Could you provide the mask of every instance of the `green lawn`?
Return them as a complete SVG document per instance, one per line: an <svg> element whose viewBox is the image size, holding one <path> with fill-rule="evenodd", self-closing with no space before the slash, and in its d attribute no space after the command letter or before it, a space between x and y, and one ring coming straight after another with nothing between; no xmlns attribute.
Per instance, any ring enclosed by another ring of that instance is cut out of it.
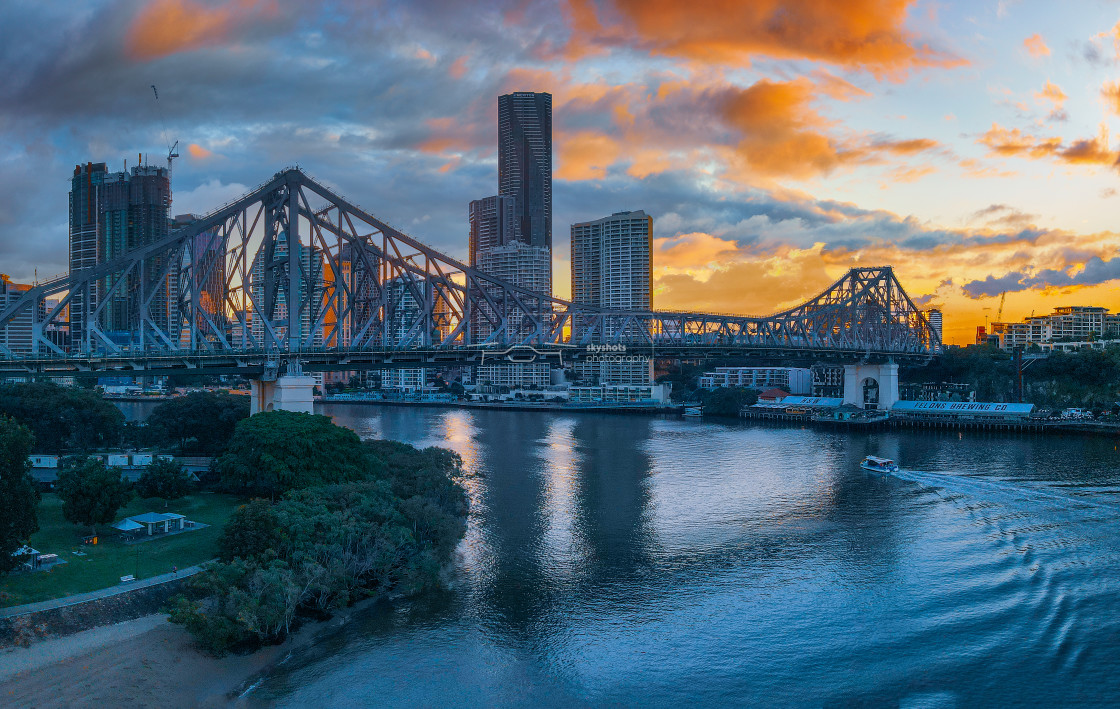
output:
<svg viewBox="0 0 1120 709"><path fill-rule="evenodd" d="M182 533L142 543L127 545L118 540L118 533L107 525L98 528L100 540L96 546L82 544L82 539L91 532L88 528L75 526L63 519L61 501L54 493L43 495L39 510L39 531L30 539L30 545L42 553L56 553L67 562L45 572L12 574L0 581L0 607L36 602L118 585L120 577L131 574L140 579L170 572L174 566L182 569L216 557L217 542L225 522L240 502L233 496L209 493L195 494L170 503L165 510L163 500L134 499L118 513L117 519L149 511L179 513L194 521L211 525L204 529ZM71 554L76 550L85 552L85 557Z"/></svg>

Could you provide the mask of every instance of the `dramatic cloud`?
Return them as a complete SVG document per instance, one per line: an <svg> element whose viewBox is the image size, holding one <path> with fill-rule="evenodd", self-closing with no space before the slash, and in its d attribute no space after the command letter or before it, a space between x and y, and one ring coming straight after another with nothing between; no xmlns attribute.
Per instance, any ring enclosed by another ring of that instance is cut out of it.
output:
<svg viewBox="0 0 1120 709"><path fill-rule="evenodd" d="M723 0L685 4L674 0L605 0L597 4L589 0L569 0L573 34L567 51L577 54L594 47L626 46L654 53L700 61L739 65L761 55L786 59L819 60L851 68L864 69L876 75L898 77L914 67L959 65L963 60L937 50L904 27L912 0L852 0L840 3L811 0L757 0L750 2Z"/></svg>
<svg viewBox="0 0 1120 709"><path fill-rule="evenodd" d="M276 17L277 11L276 0L238 0L213 7L191 0L155 0L144 6L128 30L127 46L130 57L140 60L147 60L196 49L224 45L252 23Z"/></svg>
<svg viewBox="0 0 1120 709"><path fill-rule="evenodd" d="M1084 287L1099 285L1120 279L1120 255L1106 260L1099 257L1092 257L1080 265L1059 269L1045 269L1034 272L1024 271L1012 272L997 278L990 275L983 280L972 281L964 285L962 290L970 299L996 295L1005 291L1012 292L1031 289L1035 290L1055 288Z"/></svg>

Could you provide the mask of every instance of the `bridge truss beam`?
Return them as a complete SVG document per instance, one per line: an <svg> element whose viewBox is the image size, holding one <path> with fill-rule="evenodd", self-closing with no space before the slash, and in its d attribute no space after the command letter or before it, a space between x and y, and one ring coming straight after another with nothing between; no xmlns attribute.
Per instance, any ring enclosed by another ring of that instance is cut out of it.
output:
<svg viewBox="0 0 1120 709"><path fill-rule="evenodd" d="M72 374L117 369L132 371L254 369L264 361L292 359L312 370L478 363L494 359L542 358L553 362L584 355L589 346L620 345L633 353L666 356L767 353L840 359L924 361L940 343L925 317L906 294L890 268L855 268L816 297L794 308L766 317L659 311L617 311L573 303L508 283L446 256L386 224L297 169L285 169L243 197L171 233L168 237L95 267L36 286L0 310L0 373Z"/></svg>

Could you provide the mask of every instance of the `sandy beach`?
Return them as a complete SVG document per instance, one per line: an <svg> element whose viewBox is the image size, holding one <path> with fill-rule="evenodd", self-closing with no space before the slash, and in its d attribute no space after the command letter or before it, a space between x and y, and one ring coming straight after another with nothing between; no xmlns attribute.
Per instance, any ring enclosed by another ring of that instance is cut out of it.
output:
<svg viewBox="0 0 1120 709"><path fill-rule="evenodd" d="M0 649L0 707L61 707L101 709L107 707L223 707L244 705L237 697L249 680L286 655L301 639L299 634L282 645L263 649L250 655L213 658L198 652L186 630L168 622L165 616L154 615L115 625L96 628L69 636L37 643L28 648Z"/></svg>

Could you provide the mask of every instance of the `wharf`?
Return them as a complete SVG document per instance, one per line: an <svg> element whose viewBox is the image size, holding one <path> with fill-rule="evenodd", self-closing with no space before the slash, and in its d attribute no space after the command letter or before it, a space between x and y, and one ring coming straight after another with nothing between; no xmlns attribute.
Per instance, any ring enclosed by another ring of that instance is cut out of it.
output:
<svg viewBox="0 0 1120 709"><path fill-rule="evenodd" d="M316 403L329 404L344 404L377 405L412 407L451 408L479 409L511 411L539 411L573 413L601 413L659 415L683 413L684 407L680 405L629 404L621 403L576 405L566 404L521 402L517 403L434 401L415 401L384 399L340 399L329 397L316 398Z"/></svg>
<svg viewBox="0 0 1120 709"><path fill-rule="evenodd" d="M905 428L1030 433L1120 436L1120 423L1042 419L1000 420L985 420L981 419L908 416L882 416L841 419L804 412L787 413L781 410L771 410L755 411L745 410L739 415L745 419L759 421L776 421L809 424L838 429L856 431L887 428L898 429Z"/></svg>

